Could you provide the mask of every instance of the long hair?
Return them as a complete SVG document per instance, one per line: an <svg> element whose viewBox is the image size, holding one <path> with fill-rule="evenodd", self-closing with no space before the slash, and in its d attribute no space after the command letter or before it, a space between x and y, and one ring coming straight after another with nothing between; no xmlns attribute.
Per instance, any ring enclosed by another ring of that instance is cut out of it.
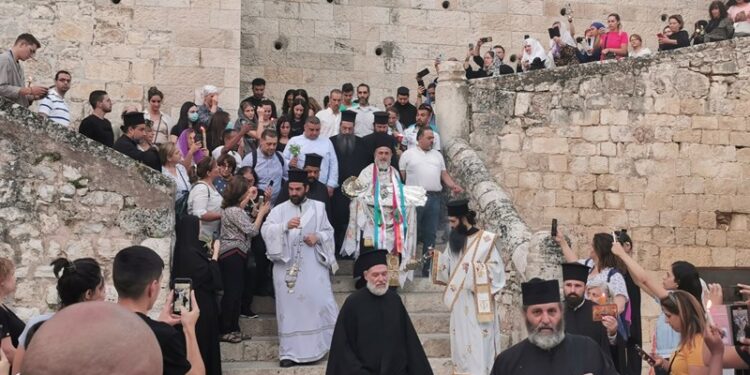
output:
<svg viewBox="0 0 750 375"><path fill-rule="evenodd" d="M716 0L718 1L713 1L709 6L709 19L713 19L712 12L713 9L718 9L720 13L719 18L719 19L723 19L728 17L728 15L727 6L723 3L725 2L720 1Z"/></svg>
<svg viewBox="0 0 750 375"><path fill-rule="evenodd" d="M675 281L678 286L678 290L684 291L690 294L700 301L702 300L702 286L697 268L691 263L684 261L675 261L671 267Z"/></svg>
<svg viewBox="0 0 750 375"><path fill-rule="evenodd" d="M175 126L179 130L179 134L186 129L192 127L192 125L189 121L188 116L188 111L193 107L197 105L193 102L187 101L182 104L178 121Z"/></svg>
<svg viewBox="0 0 750 375"><path fill-rule="evenodd" d="M65 258L58 258L51 263L55 277L57 278L57 290L61 308L83 301L87 291L94 291L103 283L103 276L100 266L96 260L92 258L82 258L71 261Z"/></svg>
<svg viewBox="0 0 750 375"><path fill-rule="evenodd" d="M210 123L207 130L207 146L210 152L223 143L223 134L230 120L230 115L226 112L222 111L218 111L211 116Z"/></svg>
<svg viewBox="0 0 750 375"><path fill-rule="evenodd" d="M242 198L246 193L248 189L248 182L244 178L240 176L232 177L223 194L222 208L226 208L236 206L241 202Z"/></svg>
<svg viewBox="0 0 750 375"><path fill-rule="evenodd" d="M597 267L601 270L609 267L621 270L626 269L620 259L612 253L612 245L613 239L611 234L603 233L598 233L594 235L593 244L594 251L598 258Z"/></svg>
<svg viewBox="0 0 750 375"><path fill-rule="evenodd" d="M290 108L290 107L287 101L290 96L291 96L293 101L295 94L296 90L292 89L288 89L290 90L287 90L284 96L284 98L282 106L282 113L287 114Z"/></svg>
<svg viewBox="0 0 750 375"><path fill-rule="evenodd" d="M667 297L661 299L660 303L662 308L670 314L679 316L681 321L680 334L680 346L684 347L691 344L695 336L704 332L706 326L705 313L704 309L701 303L691 294L681 290L672 291Z"/></svg>

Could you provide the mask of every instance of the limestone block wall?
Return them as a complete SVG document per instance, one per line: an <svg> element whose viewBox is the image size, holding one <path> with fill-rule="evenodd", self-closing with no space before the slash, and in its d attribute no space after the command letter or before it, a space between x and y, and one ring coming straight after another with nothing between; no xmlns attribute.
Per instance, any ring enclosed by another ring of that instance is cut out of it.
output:
<svg viewBox="0 0 750 375"><path fill-rule="evenodd" d="M94 257L102 265L107 285L107 299L114 300L116 296L112 283L111 264L116 252L125 247L139 244L155 249L169 266L174 224L174 185L170 180L117 152L50 122L41 122L33 113L0 99L0 179L0 256L12 258L16 265L17 289L12 305L24 319L35 313L49 311L57 304L56 280L49 263L60 255L69 258ZM164 287L170 271L167 265L164 278Z"/></svg>
<svg viewBox="0 0 750 375"><path fill-rule="evenodd" d="M750 108L750 92L747 88L750 77L750 39L736 39L663 54L647 59L534 72L516 76L473 81L470 87L472 111L470 144L476 148L494 178L508 193L522 218L533 230L546 230L554 217L562 228L572 239L580 257L589 256L592 233L627 228L634 240L638 260L658 278L676 260L687 260L698 266L750 266L750 246L746 240L750 210L750 135L747 118ZM644 314L651 320L659 309L649 298L644 298ZM646 323L644 339L650 339L652 324Z"/></svg>
<svg viewBox="0 0 750 375"><path fill-rule="evenodd" d="M72 73L73 83L67 99L72 103L72 119L77 128L80 119L89 114L88 96L91 91L101 89L108 91L114 103L113 113L109 117L114 124L120 123L119 116L124 105L135 104L142 110L147 103L146 93L149 87L155 85L165 93L163 110L176 120L182 102L195 100L195 90L205 84L212 84L223 89L219 105L235 117L239 99L240 0L122 0L116 5L110 0L67 1L59 0L2 0L0 4L0 52L9 48L20 33L31 32L43 43L34 60L24 64L27 73L39 84L52 85L55 71L67 70Z"/></svg>
<svg viewBox="0 0 750 375"><path fill-rule="evenodd" d="M428 65L434 73L433 61L436 57L464 59L469 43L475 43L480 37L491 36L494 44L500 44L506 47L506 60L513 54L519 54L525 34L539 39L546 48L549 39L546 31L554 21L561 20L560 9L569 3L572 7L578 35L582 36L584 31L594 20L605 21L610 12L620 13L626 33L640 33L645 44L653 50L657 47L655 35L663 29L662 14L682 14L691 33L693 22L707 17L709 0L671 0L656 2L644 0L621 1L601 0L358 0L242 0L241 92L249 92L251 79L262 76L269 80L268 93L277 103L288 88L304 88L320 101L333 88L339 88L343 82L369 83L372 88L371 101L382 107L382 97L395 94L395 89L402 84L416 90L415 73Z"/></svg>

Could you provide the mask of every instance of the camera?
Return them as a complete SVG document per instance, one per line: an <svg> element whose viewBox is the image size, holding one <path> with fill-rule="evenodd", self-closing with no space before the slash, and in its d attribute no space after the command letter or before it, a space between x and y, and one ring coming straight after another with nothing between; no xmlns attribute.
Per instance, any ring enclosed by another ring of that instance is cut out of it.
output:
<svg viewBox="0 0 750 375"><path fill-rule="evenodd" d="M484 37L479 40L483 43L488 43L493 41L492 37Z"/></svg>

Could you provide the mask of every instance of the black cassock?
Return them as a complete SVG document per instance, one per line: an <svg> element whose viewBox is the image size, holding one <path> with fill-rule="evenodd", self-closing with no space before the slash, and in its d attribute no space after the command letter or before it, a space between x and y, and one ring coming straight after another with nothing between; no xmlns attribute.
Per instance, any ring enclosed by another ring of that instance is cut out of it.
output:
<svg viewBox="0 0 750 375"><path fill-rule="evenodd" d="M333 145L338 159L339 187L335 189L331 202L332 207L330 221L334 229L335 235L335 247L337 255L343 243L349 219L349 208L351 200L341 192L341 186L346 179L352 176L359 176L360 172L368 165L366 149L364 142L361 137L355 137L355 145L351 153L345 154L338 144L338 135L329 138Z"/></svg>
<svg viewBox="0 0 750 375"><path fill-rule="evenodd" d="M565 339L558 345L550 350L544 350L531 343L527 339L502 352L497 358L490 375L581 375L585 374L602 375L618 375L611 360L604 353L596 343L588 337L570 334L566 334Z"/></svg>
<svg viewBox="0 0 750 375"><path fill-rule="evenodd" d="M148 166L157 171L161 171L161 162L158 152L154 147L146 151L142 151L138 148L138 144L130 138L123 134L114 144L113 148L118 151Z"/></svg>
<svg viewBox="0 0 750 375"><path fill-rule="evenodd" d="M326 375L429 375L433 373L423 348L406 310L399 296L394 291L388 291L384 296L376 296L367 289L360 289L349 296L342 307L337 320L330 349Z"/></svg>
<svg viewBox="0 0 750 375"><path fill-rule="evenodd" d="M174 252L171 276L173 281L176 278L190 278L200 312L200 316L195 327L199 349L204 363L207 375L218 375L222 374L219 338L219 307L217 301L217 293L223 289L220 270L217 262L209 258L207 253L197 235L199 231L199 219L193 215L185 217L177 223L176 233L177 237Z"/></svg>
<svg viewBox="0 0 750 375"><path fill-rule="evenodd" d="M589 337L600 346L606 356L612 360L618 372L623 373L626 367L626 361L624 357L625 349L625 343L622 337L618 335L615 341L615 345L610 345L606 329L601 322L597 322L593 321L593 306L596 304L588 300L584 300L584 302L579 308L575 309L566 308L564 315L565 321L565 331L567 333Z"/></svg>

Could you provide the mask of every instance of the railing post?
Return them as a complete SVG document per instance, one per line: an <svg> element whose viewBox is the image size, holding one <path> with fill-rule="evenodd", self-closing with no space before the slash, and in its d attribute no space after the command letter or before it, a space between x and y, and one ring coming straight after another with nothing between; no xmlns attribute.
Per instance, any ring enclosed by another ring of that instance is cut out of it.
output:
<svg viewBox="0 0 750 375"><path fill-rule="evenodd" d="M446 61L440 64L440 70L438 74L438 83L436 89L436 102L434 108L436 119L436 123L440 132L441 142L446 144L457 138L468 139L469 133L469 99L468 82L465 75L465 71L461 62L451 61Z"/></svg>

